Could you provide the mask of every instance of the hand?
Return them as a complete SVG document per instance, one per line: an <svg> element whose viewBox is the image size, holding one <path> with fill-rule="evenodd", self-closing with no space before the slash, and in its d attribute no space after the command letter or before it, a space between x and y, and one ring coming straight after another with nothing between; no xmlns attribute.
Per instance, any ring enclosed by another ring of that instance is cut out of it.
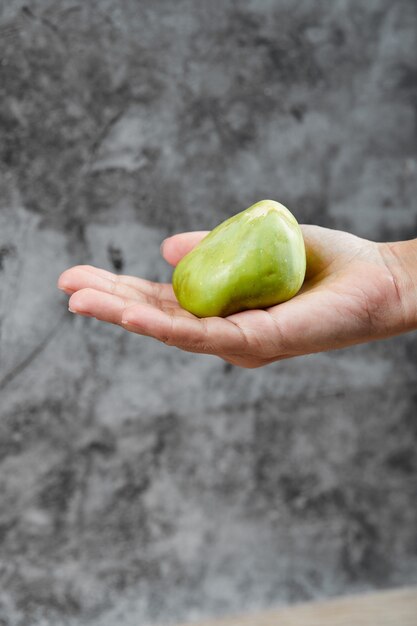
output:
<svg viewBox="0 0 417 626"><path fill-rule="evenodd" d="M161 284L130 276L121 276L90 266L77 266L63 272L57 285L70 296L69 307L72 312L120 325L128 331L152 337L167 344L192 352L214 354L235 365L249 368L262 366L277 360L305 354L342 348L359 343L390 336L411 329L414 325L416 314L405 306L402 298L399 279L394 276L401 265L391 244L381 244L362 239L347 233L314 226L302 226L307 252L307 276L301 291L290 301L262 310L243 311L225 318L213 317L200 319L182 309L177 302L171 284ZM201 240L206 232L193 232L176 235L164 241L162 255L173 266Z"/></svg>

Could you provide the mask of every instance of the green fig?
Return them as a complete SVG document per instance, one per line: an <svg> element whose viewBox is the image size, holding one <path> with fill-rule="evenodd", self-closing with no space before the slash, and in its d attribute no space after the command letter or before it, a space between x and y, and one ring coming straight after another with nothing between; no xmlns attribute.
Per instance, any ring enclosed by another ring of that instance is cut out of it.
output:
<svg viewBox="0 0 417 626"><path fill-rule="evenodd" d="M178 301L183 308L199 317L218 316L224 317L243 310L268 307L290 299L298 292L304 281L306 266L306 257L303 236L297 221L288 209L281 204L271 200L263 200L228 219L216 227L190 252L178 264L173 275L173 288Z"/></svg>

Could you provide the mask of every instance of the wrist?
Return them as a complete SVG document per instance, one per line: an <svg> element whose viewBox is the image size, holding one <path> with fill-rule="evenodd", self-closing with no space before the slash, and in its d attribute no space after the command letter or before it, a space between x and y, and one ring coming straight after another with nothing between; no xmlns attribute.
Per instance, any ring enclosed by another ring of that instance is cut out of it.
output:
<svg viewBox="0 0 417 626"><path fill-rule="evenodd" d="M383 244L385 250L384 259L392 277L396 293L402 312L403 321L402 319L403 330L406 331L417 329L417 239Z"/></svg>

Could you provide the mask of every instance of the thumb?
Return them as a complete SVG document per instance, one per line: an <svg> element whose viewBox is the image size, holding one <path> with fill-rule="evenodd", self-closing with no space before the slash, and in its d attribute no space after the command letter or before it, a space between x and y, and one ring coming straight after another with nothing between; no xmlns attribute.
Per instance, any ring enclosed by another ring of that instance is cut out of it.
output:
<svg viewBox="0 0 417 626"><path fill-rule="evenodd" d="M192 232L188 232L177 234L164 240L161 245L161 253L164 259L170 264L174 266L189 252L207 235L209 231L196 231Z"/></svg>

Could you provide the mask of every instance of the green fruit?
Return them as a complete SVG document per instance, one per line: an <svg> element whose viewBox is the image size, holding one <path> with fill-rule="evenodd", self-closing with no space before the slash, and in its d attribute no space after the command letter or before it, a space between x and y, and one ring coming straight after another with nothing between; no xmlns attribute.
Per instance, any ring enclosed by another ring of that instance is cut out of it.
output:
<svg viewBox="0 0 417 626"><path fill-rule="evenodd" d="M218 316L224 317L243 310L268 307L292 298L300 289L305 278L306 262L304 242L301 230L294 216L281 204L271 200L263 200L223 222L214 229L189 253L178 264L173 275L173 286L176 297L183 308L199 317Z"/></svg>

